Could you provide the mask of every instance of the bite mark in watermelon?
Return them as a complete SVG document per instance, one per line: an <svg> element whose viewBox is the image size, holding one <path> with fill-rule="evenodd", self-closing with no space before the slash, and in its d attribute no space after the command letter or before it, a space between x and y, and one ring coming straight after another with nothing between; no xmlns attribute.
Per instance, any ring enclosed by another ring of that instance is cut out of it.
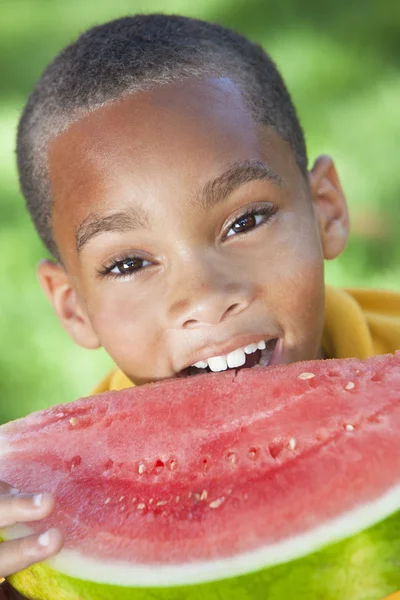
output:
<svg viewBox="0 0 400 600"><path fill-rule="evenodd" d="M242 599L375 600L400 588L400 353L359 361L354 359L318 361L177 379L93 397L31 415L0 427L0 478L26 492L47 491L55 495L57 507L45 526L60 526L66 536L65 547L58 556L12 577L12 584L24 594L42 600L88 600L160 598L171 599ZM43 522L2 531L4 540L44 528Z"/></svg>

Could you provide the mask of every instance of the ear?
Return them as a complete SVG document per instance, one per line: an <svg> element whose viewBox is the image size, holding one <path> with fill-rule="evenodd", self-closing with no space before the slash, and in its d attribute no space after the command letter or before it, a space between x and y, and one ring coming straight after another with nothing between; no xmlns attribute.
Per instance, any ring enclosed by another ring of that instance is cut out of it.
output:
<svg viewBox="0 0 400 600"><path fill-rule="evenodd" d="M85 348L94 349L100 347L100 342L91 325L90 320L81 306L77 293L71 285L68 275L62 265L54 263L50 260L44 259L38 264L37 271L40 284L46 295L52 304L59 320L64 329L67 331L77 344Z"/></svg>
<svg viewBox="0 0 400 600"><path fill-rule="evenodd" d="M324 258L328 260L334 259L342 253L346 246L349 233L349 218L347 204L336 169L332 160L329 156L321 156L316 160L312 169L309 173L309 180L312 197L319 224L320 234Z"/></svg>

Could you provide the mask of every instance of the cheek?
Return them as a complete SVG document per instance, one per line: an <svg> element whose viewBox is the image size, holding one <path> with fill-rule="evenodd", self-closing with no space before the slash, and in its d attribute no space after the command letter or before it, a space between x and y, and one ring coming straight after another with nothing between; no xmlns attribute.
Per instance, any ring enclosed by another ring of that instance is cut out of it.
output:
<svg viewBox="0 0 400 600"><path fill-rule="evenodd" d="M156 331L156 323L154 319L149 319L149 315L157 314L156 301L156 296L147 296L143 298L136 288L134 290L131 281L115 282L109 285L105 283L101 290L97 289L89 303L90 307L89 315L94 329L99 337L101 345L109 352L114 359L129 355L130 361L135 360L135 355L142 360L144 355L151 352L157 338Z"/></svg>
<svg viewBox="0 0 400 600"><path fill-rule="evenodd" d="M285 310L285 319L296 338L303 337L305 332L314 332L319 329L322 317L324 304L324 292L323 261L303 260L297 258L293 269L286 279L284 286L285 288L279 299L280 306Z"/></svg>
<svg viewBox="0 0 400 600"><path fill-rule="evenodd" d="M289 346L306 347L309 354L319 343L322 332L324 308L324 263L318 233L312 220L306 220L290 215L283 229L284 233L276 243L273 257L269 257L267 267L264 271L262 285L269 309L274 315L285 333L285 339Z"/></svg>

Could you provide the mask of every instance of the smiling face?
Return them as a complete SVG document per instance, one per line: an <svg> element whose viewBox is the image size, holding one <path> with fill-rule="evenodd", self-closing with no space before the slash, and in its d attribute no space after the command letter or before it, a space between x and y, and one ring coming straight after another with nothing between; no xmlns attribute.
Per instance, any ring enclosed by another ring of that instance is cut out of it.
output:
<svg viewBox="0 0 400 600"><path fill-rule="evenodd" d="M172 377L194 364L219 355L224 358L208 364L217 369L243 362L244 351L226 355L233 351L265 340L267 348L249 356L246 367L260 360L284 363L320 357L324 307L323 258L334 258L344 247L347 234L347 215L343 196L331 161L324 157L314 166L309 187L297 165L290 146L271 129L254 122L237 87L227 79L203 81L191 80L142 92L96 110L77 122L50 144L49 167L53 199L53 232L64 266L44 261L38 268L41 282L63 325L80 345L87 347L102 345L121 369L137 384Z"/></svg>

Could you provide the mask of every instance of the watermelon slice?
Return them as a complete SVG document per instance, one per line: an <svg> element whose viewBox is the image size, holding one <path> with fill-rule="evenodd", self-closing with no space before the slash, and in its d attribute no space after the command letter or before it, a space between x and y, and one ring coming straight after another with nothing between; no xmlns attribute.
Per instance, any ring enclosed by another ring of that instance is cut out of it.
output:
<svg viewBox="0 0 400 600"><path fill-rule="evenodd" d="M48 491L55 495L57 507L45 526L60 526L67 539L59 556L11 577L12 584L23 594L41 600L181 599L195 600L240 599L375 600L400 588L400 352L363 361L353 359L320 361L195 376L92 397L30 415L0 428L0 479L27 492ZM7 529L0 535L8 539L45 528L42 522Z"/></svg>

